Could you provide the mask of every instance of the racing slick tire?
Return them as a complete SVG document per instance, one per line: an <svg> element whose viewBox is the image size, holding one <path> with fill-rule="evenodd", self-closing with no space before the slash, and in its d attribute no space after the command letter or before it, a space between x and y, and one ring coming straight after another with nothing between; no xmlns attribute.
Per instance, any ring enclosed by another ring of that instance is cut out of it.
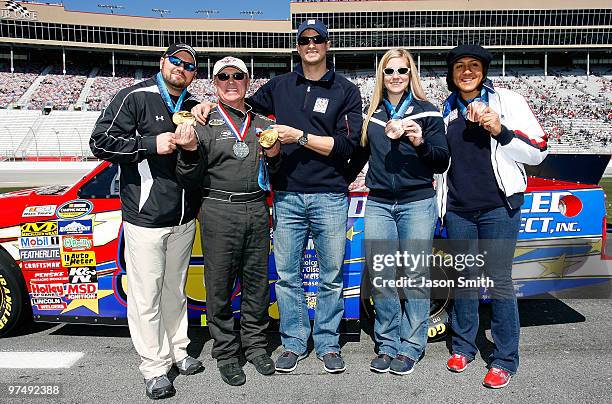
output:
<svg viewBox="0 0 612 404"><path fill-rule="evenodd" d="M4 336L28 324L32 321L32 315L31 308L24 280L19 267L12 258L5 250L0 248L0 337Z"/></svg>
<svg viewBox="0 0 612 404"><path fill-rule="evenodd" d="M428 342L434 342L445 338L450 329L450 309L452 302L452 290L438 291L435 297L431 299L430 306L430 315L428 323ZM360 296L361 316L361 321L372 329L373 329L375 314L367 266L362 273ZM443 268L437 267L431 268L431 279L448 279L447 273Z"/></svg>

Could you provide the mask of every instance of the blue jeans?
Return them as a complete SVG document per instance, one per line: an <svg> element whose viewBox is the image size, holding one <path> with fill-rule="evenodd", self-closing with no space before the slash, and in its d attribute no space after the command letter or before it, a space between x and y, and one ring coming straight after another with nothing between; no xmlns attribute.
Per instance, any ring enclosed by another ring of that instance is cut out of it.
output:
<svg viewBox="0 0 612 404"><path fill-rule="evenodd" d="M475 254L486 251L484 274L493 281L491 330L495 346L490 358L491 365L507 371L512 374L516 373L519 363L519 341L520 327L517 303L512 280L512 265L521 216L520 209L511 210L502 207L487 210L466 212L447 212L445 218L449 238L457 240L473 240L465 253ZM452 352L460 354L472 360L478 351L475 342L479 325L479 288L455 288L455 299L451 315L452 337ZM480 268L468 267L458 275L470 279L476 279L480 274Z"/></svg>
<svg viewBox="0 0 612 404"><path fill-rule="evenodd" d="M285 349L299 355L306 352L311 329L301 274L301 265L309 230L311 232L319 264L319 282L314 324L312 331L316 354L320 357L328 353L339 353L339 327L344 310L344 303L342 299L343 285L342 267L345 253L348 204L347 195L342 193L310 193L276 192L274 198L274 254L277 273L279 278L275 286L280 316L280 331L282 343Z"/></svg>
<svg viewBox="0 0 612 404"><path fill-rule="evenodd" d="M380 279L393 279L408 278L420 285L423 278L429 279L429 267L425 265L418 265L409 269L405 267L387 266L375 269L373 261L375 255L394 254L398 251L416 256L431 253L433 235L437 216L436 197L403 204L395 203L382 203L368 199L365 212L365 228L366 254L376 313L374 326L375 340L379 354L386 354L392 357L400 354L418 361L425 349L427 338L428 322L430 310L429 287L417 286L402 288L380 286Z"/></svg>

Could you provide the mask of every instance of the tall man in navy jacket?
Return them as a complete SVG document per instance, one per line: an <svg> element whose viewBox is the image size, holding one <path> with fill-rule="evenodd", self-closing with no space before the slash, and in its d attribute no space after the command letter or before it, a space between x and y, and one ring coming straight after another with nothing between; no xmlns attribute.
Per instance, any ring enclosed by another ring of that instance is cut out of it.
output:
<svg viewBox="0 0 612 404"><path fill-rule="evenodd" d="M327 371L331 373L343 372L346 366L340 355L339 338L339 325L344 311L342 296L343 284L342 267L345 250L348 202L347 197L348 183L343 171L346 163L359 141L359 133L362 123L361 97L357 86L333 70L334 66L326 61L326 54L330 47L327 28L320 20L305 20L299 27L297 35L297 51L302 60L292 72L272 78L248 100L256 111L275 115L281 145L280 170L271 176L274 198L274 250L278 279L275 288L280 314L280 331L284 351L276 361L276 371L288 373L296 369L298 361L306 356L308 340L311 330L301 275L301 264L309 230L312 234L320 269L318 300L312 333L317 357L323 361ZM200 106L192 111L197 114L209 108Z"/></svg>

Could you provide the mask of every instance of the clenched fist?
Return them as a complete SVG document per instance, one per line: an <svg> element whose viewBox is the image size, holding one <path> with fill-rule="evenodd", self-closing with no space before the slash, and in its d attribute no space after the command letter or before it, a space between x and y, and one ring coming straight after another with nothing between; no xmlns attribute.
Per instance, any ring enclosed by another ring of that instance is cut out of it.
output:
<svg viewBox="0 0 612 404"><path fill-rule="evenodd" d="M407 118L401 120L402 128L404 131L404 135L408 137L410 141L415 147L421 145L423 142L422 129L419 124L412 120Z"/></svg>
<svg viewBox="0 0 612 404"><path fill-rule="evenodd" d="M173 153L176 148L175 137L175 133L169 132L164 132L156 137L157 153L161 155Z"/></svg>

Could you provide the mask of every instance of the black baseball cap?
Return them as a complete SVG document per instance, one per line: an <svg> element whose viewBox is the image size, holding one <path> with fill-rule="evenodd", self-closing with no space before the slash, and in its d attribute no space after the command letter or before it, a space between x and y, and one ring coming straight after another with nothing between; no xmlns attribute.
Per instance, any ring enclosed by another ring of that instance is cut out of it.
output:
<svg viewBox="0 0 612 404"><path fill-rule="evenodd" d="M196 66L197 66L197 54L195 50L195 49L188 45L183 43L177 43L170 45L166 51L164 53L162 57L172 56L182 51L189 53L193 58Z"/></svg>
<svg viewBox="0 0 612 404"><path fill-rule="evenodd" d="M453 81L453 64L458 60L464 57L471 56L481 61L483 65L483 82L487 79L487 75L490 64L492 60L492 55L488 50L477 44L462 44L450 50L446 58L448 70L446 78L447 86L450 91L455 91L457 88Z"/></svg>
<svg viewBox="0 0 612 404"><path fill-rule="evenodd" d="M298 39L304 31L308 29L313 29L324 38L328 38L328 31L326 25L322 21L315 19L307 19L300 24L298 28L297 35Z"/></svg>

